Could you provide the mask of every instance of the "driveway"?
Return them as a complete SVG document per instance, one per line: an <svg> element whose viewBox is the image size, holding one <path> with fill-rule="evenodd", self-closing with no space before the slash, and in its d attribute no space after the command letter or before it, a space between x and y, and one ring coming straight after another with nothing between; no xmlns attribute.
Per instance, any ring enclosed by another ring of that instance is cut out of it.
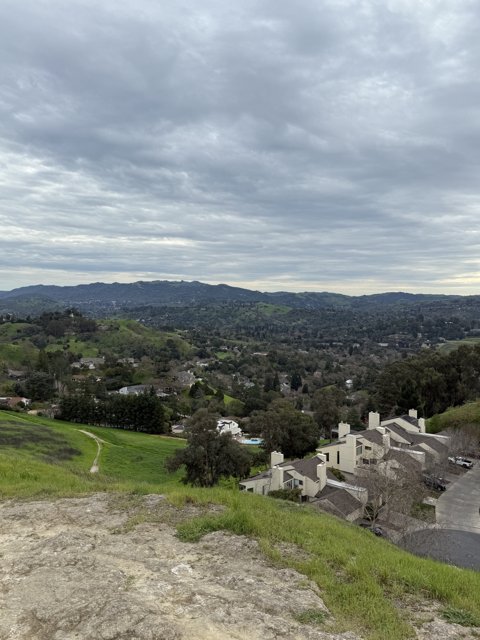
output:
<svg viewBox="0 0 480 640"><path fill-rule="evenodd" d="M477 462L473 468L460 476L456 476L447 479L452 480L447 489L436 501L436 525L423 530L418 530L407 535L401 543L406 549L418 555L431 557L450 564L480 571L480 463Z"/></svg>
<svg viewBox="0 0 480 640"><path fill-rule="evenodd" d="M419 530L408 535L402 540L401 546L414 554L434 558L443 562L457 566L480 571L480 534L471 532L455 530L434 529L430 529Z"/></svg>
<svg viewBox="0 0 480 640"><path fill-rule="evenodd" d="M480 534L480 465L477 461L473 468L465 473L454 482L449 485L447 489L438 499L436 505L436 521L439 526L444 529L450 529L466 531Z"/></svg>

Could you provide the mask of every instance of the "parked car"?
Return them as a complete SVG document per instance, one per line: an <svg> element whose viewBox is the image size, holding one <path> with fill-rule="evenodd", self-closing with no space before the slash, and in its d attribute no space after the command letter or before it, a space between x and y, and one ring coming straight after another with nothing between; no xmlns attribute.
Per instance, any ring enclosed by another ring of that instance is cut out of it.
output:
<svg viewBox="0 0 480 640"><path fill-rule="evenodd" d="M424 484L428 487L437 491L445 491L447 487L444 479L433 476L424 476L423 481L424 479Z"/></svg>
<svg viewBox="0 0 480 640"><path fill-rule="evenodd" d="M369 523L363 523L363 522L359 525L363 528L367 529L372 532L375 536L380 537L385 537L385 534L382 528L376 525L372 525Z"/></svg>
<svg viewBox="0 0 480 640"><path fill-rule="evenodd" d="M473 466L473 462L470 460L461 456L457 456L455 457L449 457L448 460L450 463L455 464L464 468L471 469Z"/></svg>

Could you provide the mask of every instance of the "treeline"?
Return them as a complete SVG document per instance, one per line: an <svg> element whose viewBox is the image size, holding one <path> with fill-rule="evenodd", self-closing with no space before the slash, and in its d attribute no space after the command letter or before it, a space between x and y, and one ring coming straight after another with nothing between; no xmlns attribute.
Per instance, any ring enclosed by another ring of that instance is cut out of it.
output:
<svg viewBox="0 0 480 640"><path fill-rule="evenodd" d="M436 351L427 351L417 356L398 361L387 366L376 381L376 404L381 414L400 415L407 412L410 408L416 408L421 415L428 417L444 411L449 407L463 404L480 396L480 345L463 346L447 354Z"/></svg>
<svg viewBox="0 0 480 640"><path fill-rule="evenodd" d="M168 427L168 423L164 406L161 400L153 393L147 392L136 396L130 395L111 394L104 399L99 399L89 395L70 395L63 398L60 403L60 412L58 419L86 424L119 428L133 431L149 433L165 433Z"/></svg>

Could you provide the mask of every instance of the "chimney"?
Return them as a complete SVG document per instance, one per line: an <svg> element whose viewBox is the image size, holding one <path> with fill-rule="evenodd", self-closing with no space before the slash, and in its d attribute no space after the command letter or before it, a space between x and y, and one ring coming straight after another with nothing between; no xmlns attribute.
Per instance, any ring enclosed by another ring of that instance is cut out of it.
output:
<svg viewBox="0 0 480 640"><path fill-rule="evenodd" d="M281 452L272 451L271 454L271 461L270 459L272 469L275 466L284 462L284 456Z"/></svg>
<svg viewBox="0 0 480 640"><path fill-rule="evenodd" d="M272 472L270 490L276 490L283 489L283 485L284 469L283 467L276 466L272 468Z"/></svg>
<svg viewBox="0 0 480 640"><path fill-rule="evenodd" d="M426 431L426 423L424 418L419 418L418 421L418 425L421 433L425 433Z"/></svg>
<svg viewBox="0 0 480 640"><path fill-rule="evenodd" d="M374 429L380 426L380 414L377 412L369 412L368 421L368 429Z"/></svg>
<svg viewBox="0 0 480 640"><path fill-rule="evenodd" d="M344 422L340 422L339 424L338 422L338 439L342 439L345 436L350 433L350 426L349 424Z"/></svg>
<svg viewBox="0 0 480 640"><path fill-rule="evenodd" d="M415 409L410 409L408 413L408 415L409 417L417 419L417 410Z"/></svg>
<svg viewBox="0 0 480 640"><path fill-rule="evenodd" d="M382 436L383 446L386 454L389 451L390 447L390 433L385 432Z"/></svg>
<svg viewBox="0 0 480 640"><path fill-rule="evenodd" d="M317 454L318 463L317 466L317 477L319 481L320 491L325 487L327 479L327 473L326 456L322 454Z"/></svg>

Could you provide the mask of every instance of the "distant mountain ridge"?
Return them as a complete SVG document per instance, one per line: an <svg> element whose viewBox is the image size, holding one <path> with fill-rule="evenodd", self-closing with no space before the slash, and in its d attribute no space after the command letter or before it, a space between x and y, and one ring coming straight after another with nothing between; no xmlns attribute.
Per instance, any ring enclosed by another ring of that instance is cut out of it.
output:
<svg viewBox="0 0 480 640"><path fill-rule="evenodd" d="M261 292L224 284L212 285L196 281L140 281L132 283L96 283L68 286L46 285L33 285L0 292L0 311L7 312L27 311L31 306L32 311L54 307L77 306L83 309L119 309L147 305L178 306L235 302L277 304L299 309L366 309L381 306L404 304L412 304L424 302L466 300L464 296L428 294L414 294L402 292L390 292L378 294L355 296L325 292L307 292L295 293L283 291L275 292Z"/></svg>

